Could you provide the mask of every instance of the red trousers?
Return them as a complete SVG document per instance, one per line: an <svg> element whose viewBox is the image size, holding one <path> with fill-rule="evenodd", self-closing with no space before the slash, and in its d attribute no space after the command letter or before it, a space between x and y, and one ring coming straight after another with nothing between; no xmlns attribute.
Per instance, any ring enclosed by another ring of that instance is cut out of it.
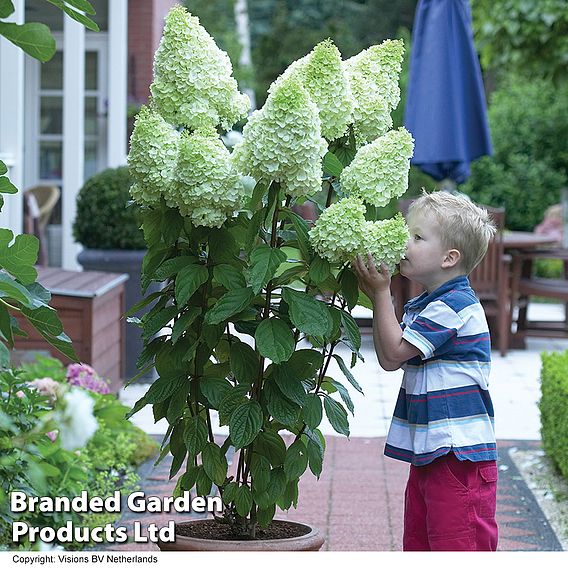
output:
<svg viewBox="0 0 568 568"><path fill-rule="evenodd" d="M472 462L459 460L451 452L424 466L411 466L405 494L403 550L408 551L496 551L498 536L498 527L495 519L496 507L497 466L495 461Z"/></svg>

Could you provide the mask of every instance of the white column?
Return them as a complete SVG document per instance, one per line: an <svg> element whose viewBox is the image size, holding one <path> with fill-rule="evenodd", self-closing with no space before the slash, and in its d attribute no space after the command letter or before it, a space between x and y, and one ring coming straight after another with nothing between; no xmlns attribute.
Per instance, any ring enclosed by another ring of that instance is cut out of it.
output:
<svg viewBox="0 0 568 568"><path fill-rule="evenodd" d="M15 194L3 194L4 204L0 213L0 227L10 229L16 234L22 233L23 225L23 201L22 197L24 178L24 54L22 50L4 38L0 36L0 158L8 167L8 175L11 181L20 190ZM16 11L6 21L20 24L24 22L24 0L12 0Z"/></svg>
<svg viewBox="0 0 568 568"><path fill-rule="evenodd" d="M117 167L126 164L127 146L127 65L128 41L128 0L108 0L108 19L109 25L108 48L108 105L107 138L107 163L109 167Z"/></svg>
<svg viewBox="0 0 568 568"><path fill-rule="evenodd" d="M62 203L62 239L63 243L62 258L62 268L79 271L80 267L76 260L76 256L81 251L81 246L73 240L72 227L76 213L76 201L77 195L84 182L84 107L85 73L85 27L65 15L64 20L63 70L63 180Z"/></svg>

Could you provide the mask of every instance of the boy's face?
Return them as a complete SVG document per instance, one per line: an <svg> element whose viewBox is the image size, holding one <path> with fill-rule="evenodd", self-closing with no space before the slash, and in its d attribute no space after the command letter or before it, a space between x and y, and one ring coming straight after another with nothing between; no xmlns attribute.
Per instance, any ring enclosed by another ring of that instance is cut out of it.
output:
<svg viewBox="0 0 568 568"><path fill-rule="evenodd" d="M400 263L400 271L402 275L425 286L430 292L445 281L448 249L444 247L437 229L437 221L431 213L424 213L416 212L409 219L410 238L407 245L406 256Z"/></svg>

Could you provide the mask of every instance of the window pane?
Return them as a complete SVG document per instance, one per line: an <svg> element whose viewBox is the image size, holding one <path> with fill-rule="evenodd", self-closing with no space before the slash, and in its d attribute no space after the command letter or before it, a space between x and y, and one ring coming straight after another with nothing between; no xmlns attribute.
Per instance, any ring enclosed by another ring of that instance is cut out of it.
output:
<svg viewBox="0 0 568 568"><path fill-rule="evenodd" d="M85 144L84 169L84 179L86 180L93 176L98 171L97 164L97 145L96 141L86 141Z"/></svg>
<svg viewBox="0 0 568 568"><path fill-rule="evenodd" d="M46 180L51 179L62 179L62 141L40 141L40 179Z"/></svg>
<svg viewBox="0 0 568 568"><path fill-rule="evenodd" d="M54 55L51 60L41 64L41 83L40 88L44 90L48 89L63 90L63 56L62 51L57 51Z"/></svg>
<svg viewBox="0 0 568 568"><path fill-rule="evenodd" d="M62 130L63 100L62 96L42 96L40 104L40 134L62 134Z"/></svg>
<svg viewBox="0 0 568 568"><path fill-rule="evenodd" d="M98 52L94 51L87 51L85 55L86 56L85 63L85 90L96 90L98 87Z"/></svg>
<svg viewBox="0 0 568 568"><path fill-rule="evenodd" d="M85 135L97 135L98 133L97 97L85 97Z"/></svg>

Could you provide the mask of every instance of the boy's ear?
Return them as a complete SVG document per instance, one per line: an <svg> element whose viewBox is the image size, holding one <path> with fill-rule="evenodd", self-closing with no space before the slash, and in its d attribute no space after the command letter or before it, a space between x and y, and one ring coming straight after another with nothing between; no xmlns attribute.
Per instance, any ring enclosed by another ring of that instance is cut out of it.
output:
<svg viewBox="0 0 568 568"><path fill-rule="evenodd" d="M442 268L451 268L456 266L459 262L461 258L461 253L456 249L449 249L446 253L442 263Z"/></svg>

